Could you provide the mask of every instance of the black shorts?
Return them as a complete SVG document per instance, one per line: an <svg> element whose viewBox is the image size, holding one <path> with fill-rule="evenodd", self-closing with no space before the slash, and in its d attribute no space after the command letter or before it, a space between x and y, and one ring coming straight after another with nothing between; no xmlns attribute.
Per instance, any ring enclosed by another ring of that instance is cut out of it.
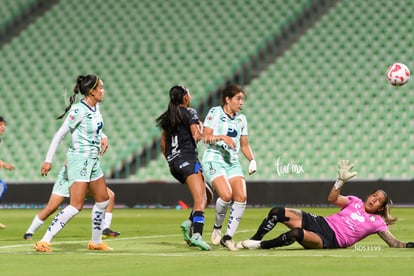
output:
<svg viewBox="0 0 414 276"><path fill-rule="evenodd" d="M202 172L202 167L200 163L197 159L193 160L189 160L188 158L183 158L177 157L169 164L171 175L180 182L184 184L187 177L194 174L197 174L199 171Z"/></svg>
<svg viewBox="0 0 414 276"><path fill-rule="evenodd" d="M326 221L324 217L312 214L302 211L302 229L310 231L316 233L321 239L323 243L323 249L329 249L340 248L337 241L336 236L334 232L330 227Z"/></svg>

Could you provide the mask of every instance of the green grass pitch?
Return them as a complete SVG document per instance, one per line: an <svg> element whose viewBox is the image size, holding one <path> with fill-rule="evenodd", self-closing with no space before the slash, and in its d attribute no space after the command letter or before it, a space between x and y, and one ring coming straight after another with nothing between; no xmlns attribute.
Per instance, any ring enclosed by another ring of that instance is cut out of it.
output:
<svg viewBox="0 0 414 276"><path fill-rule="evenodd" d="M197 248L187 246L183 240L179 225L189 215L189 210L163 209L114 209L112 228L122 233L119 237L105 240L115 250L109 252L89 251L86 247L91 235L90 224L90 209L85 209L66 226L54 239L51 253L38 253L33 248L33 243L41 238L52 218L51 216L35 235L33 241L26 241L21 238L38 209L0 209L0 221L8 226L0 232L0 275L70 275L74 276L87 275L411 275L413 269L414 249L390 249L377 235L373 235L358 243L353 248L330 250L304 250L297 244L287 247L270 250L243 250L231 252L222 247L213 247L212 251L201 251ZM391 213L400 220L390 228L396 237L404 241L414 241L414 208L394 208ZM239 229L234 238L237 241L248 238L253 233L268 211L268 208L248 208L240 224ZM204 239L209 242L214 216L213 208L206 210L206 224L204 232ZM306 211L325 216L338 210L333 208L305 208ZM265 237L269 238L274 237L288 229L283 225L277 225L275 229Z"/></svg>

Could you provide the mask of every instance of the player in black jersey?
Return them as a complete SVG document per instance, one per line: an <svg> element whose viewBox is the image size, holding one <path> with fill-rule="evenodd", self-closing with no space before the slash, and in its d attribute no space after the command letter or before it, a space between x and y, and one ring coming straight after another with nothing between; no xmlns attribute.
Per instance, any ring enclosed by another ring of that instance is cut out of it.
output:
<svg viewBox="0 0 414 276"><path fill-rule="evenodd" d="M202 124L195 109L189 107L191 100L191 96L189 90L182 86L172 86L169 92L170 99L167 110L156 119L157 127L161 128L162 132L161 139L161 149L169 165L171 174L180 182L187 184L193 198L194 203L192 211L188 220L184 221L180 226L183 232L184 238L188 245L196 246L203 250L211 250L211 248L202 238L204 223L204 210L212 196L212 192L206 185L202 173L202 168L198 158L197 143L202 137Z"/></svg>

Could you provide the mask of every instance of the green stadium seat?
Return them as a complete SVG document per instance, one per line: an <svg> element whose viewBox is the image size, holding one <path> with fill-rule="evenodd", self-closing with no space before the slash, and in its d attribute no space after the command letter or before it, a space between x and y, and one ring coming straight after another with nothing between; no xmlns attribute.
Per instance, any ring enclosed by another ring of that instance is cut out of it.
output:
<svg viewBox="0 0 414 276"><path fill-rule="evenodd" d="M107 171L120 166L115 156L131 143L146 144L151 136L156 116L166 109L168 101L166 94L171 85L181 82L191 89L195 105L204 98L208 90L231 75L243 59L254 53L262 43L313 2L308 0L251 2L247 0L217 2L184 0L176 2L158 0L121 2L110 0L97 7L96 12L103 15L95 20L90 17L88 11L69 1L61 1L1 49L3 61L0 73L4 81L0 89L2 96L1 110L12 118L13 128L32 117L41 118L39 124L48 126L39 130L33 127L35 143L42 150L25 152L28 160L42 160L51 138L61 121L55 122L54 117L62 111L65 105L62 95L66 89L71 95L75 77L80 73L95 72L103 77L107 94L101 108L105 118L105 130L110 137L112 154L105 160ZM245 110L249 120L250 140L260 163L267 165L248 179L274 179L331 178L338 156L349 156L364 165L359 178L375 177L406 178L410 170L409 162L397 161L400 155L405 160L412 159L411 141L408 132L414 99L407 96L407 88L393 89L386 84L382 68L397 59L409 60L412 46L408 28L394 18L410 18L410 9L395 11L390 1L379 0L375 4L364 2L357 5L351 1L340 1L262 74L249 85L245 87L249 94ZM306 165L306 174L277 176L272 165L279 152L284 159L294 158ZM164 159L161 155L131 179L171 179ZM0 4L0 25L14 18L3 14L10 10L20 11L35 1L18 0L13 8L5 9L5 3ZM11 148L19 147L23 131L13 129L10 124L7 142ZM36 180L41 178L24 160L19 160L18 166L27 167L19 178ZM396 37L407 53L397 51L388 37ZM377 159L381 153L390 166L386 168L370 161ZM64 159L65 150L62 144L56 160ZM181 21L181 14L193 14ZM16 98L14 91L19 91L22 96ZM384 138L375 144L379 134ZM127 18L141 18L134 22ZM14 112L11 107L21 107ZM397 26L402 27L394 33Z"/></svg>

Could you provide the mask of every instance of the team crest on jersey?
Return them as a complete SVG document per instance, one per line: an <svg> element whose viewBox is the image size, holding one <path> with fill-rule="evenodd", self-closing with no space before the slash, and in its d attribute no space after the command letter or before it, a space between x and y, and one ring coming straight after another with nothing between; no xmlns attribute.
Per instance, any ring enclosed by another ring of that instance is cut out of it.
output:
<svg viewBox="0 0 414 276"><path fill-rule="evenodd" d="M79 112L79 109L74 109L72 112L75 114L70 113L72 114L69 114L68 119L70 120L74 120L76 118L75 115L76 114Z"/></svg>
<svg viewBox="0 0 414 276"><path fill-rule="evenodd" d="M370 218L369 218L371 222L377 221L376 220L376 218L374 216L370 216Z"/></svg>

